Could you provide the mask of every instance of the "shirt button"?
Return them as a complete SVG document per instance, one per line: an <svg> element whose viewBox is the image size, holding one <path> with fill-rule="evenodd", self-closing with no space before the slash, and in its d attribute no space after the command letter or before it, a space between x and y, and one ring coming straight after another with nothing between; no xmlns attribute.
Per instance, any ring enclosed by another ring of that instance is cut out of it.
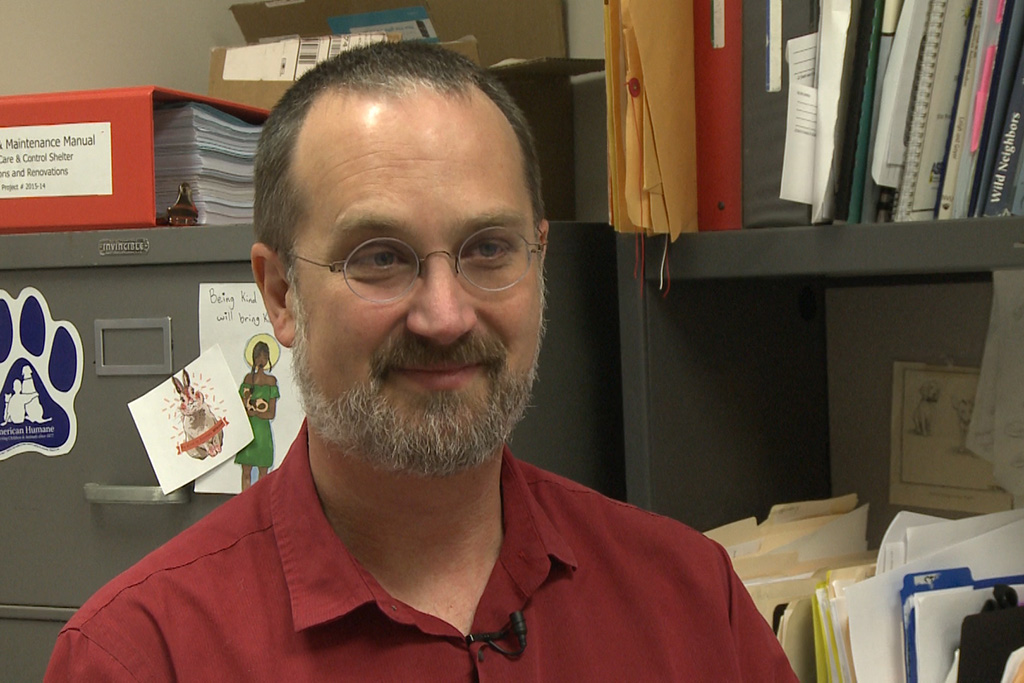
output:
<svg viewBox="0 0 1024 683"><path fill-rule="evenodd" d="M634 97L639 96L641 92L641 88L639 80L637 78L633 78L628 81L627 85L629 93Z"/></svg>

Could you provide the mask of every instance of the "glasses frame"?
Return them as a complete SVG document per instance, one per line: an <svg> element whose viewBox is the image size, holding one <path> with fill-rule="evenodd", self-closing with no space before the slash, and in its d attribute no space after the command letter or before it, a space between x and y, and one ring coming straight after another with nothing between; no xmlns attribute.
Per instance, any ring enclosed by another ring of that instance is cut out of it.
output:
<svg viewBox="0 0 1024 683"><path fill-rule="evenodd" d="M346 258L338 261L325 262L313 260L292 251L292 258L315 266L326 268L332 273L341 273L350 291L359 298L372 303L390 303L402 298L410 292L423 271L422 264L429 257L436 254L443 254L453 259L456 276L462 274L464 280L479 290L487 292L500 292L511 288L523 280L529 271L532 264L533 255L543 253L547 245L546 241L532 242L522 235L502 226L491 226L476 231L468 236L459 246L455 255L447 250L433 250L421 256L412 246L403 240L392 237L376 237L365 240L352 249ZM368 244L381 241L387 241L397 243L407 248L416 258L416 270L408 285L400 293L385 299L373 299L360 294L353 286L348 276L347 265L353 254ZM461 253L467 244L482 233L496 229L502 229L512 233L521 239L527 248L527 264L522 274L509 284L498 288L488 288L481 286L464 274L461 265Z"/></svg>

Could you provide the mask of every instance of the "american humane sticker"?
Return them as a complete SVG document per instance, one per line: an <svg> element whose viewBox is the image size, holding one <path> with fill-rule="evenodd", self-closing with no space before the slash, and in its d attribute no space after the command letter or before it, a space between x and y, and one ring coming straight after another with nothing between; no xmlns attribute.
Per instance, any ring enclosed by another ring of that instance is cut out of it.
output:
<svg viewBox="0 0 1024 683"><path fill-rule="evenodd" d="M53 320L47 301L36 288L27 287L15 299L6 291L0 290L0 398L2 402L2 418L0 422L0 461L22 452L37 452L49 456L57 456L69 453L77 438L77 419L74 409L74 401L80 387L83 371L83 355L80 334L70 322Z"/></svg>
<svg viewBox="0 0 1024 683"><path fill-rule="evenodd" d="M214 346L190 364L141 397L129 403L129 408L152 464L163 493L168 494L231 458L253 439L253 431L230 370L219 346Z"/></svg>

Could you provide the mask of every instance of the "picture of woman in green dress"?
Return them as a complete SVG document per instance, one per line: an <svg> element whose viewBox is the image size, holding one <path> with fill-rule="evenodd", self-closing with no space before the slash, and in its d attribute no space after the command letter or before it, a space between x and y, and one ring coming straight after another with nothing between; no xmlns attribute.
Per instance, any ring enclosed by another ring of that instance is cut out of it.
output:
<svg viewBox="0 0 1024 683"><path fill-rule="evenodd" d="M246 356L251 366L251 372L245 376L240 388L240 394L245 405L254 437L248 445L236 454L234 462L242 466L242 476L241 487L243 492L250 487L253 467L257 467L260 479L268 473L274 462L274 445L270 421L275 418L277 400L280 396L276 377L268 373L272 367L270 343L274 343L275 349L279 353L275 340L268 335L258 335L247 345Z"/></svg>

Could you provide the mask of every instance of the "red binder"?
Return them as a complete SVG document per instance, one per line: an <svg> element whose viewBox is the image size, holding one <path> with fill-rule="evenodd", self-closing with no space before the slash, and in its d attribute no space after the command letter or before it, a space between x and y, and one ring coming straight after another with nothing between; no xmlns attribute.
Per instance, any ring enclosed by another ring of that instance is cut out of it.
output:
<svg viewBox="0 0 1024 683"><path fill-rule="evenodd" d="M694 0L693 11L694 20L695 108L698 208L698 228L701 232L742 228L742 0Z"/></svg>
<svg viewBox="0 0 1024 683"><path fill-rule="evenodd" d="M79 196L6 197L0 191L0 233L151 227L156 225L153 115L154 105L161 102L192 101L205 103L251 123L261 123L268 115L265 110L198 95L150 86L113 89L24 95L0 97L0 154L11 156L22 151L11 146L9 139L17 140L19 127L85 123L109 123L111 193ZM9 178L2 178L0 182L14 182Z"/></svg>

